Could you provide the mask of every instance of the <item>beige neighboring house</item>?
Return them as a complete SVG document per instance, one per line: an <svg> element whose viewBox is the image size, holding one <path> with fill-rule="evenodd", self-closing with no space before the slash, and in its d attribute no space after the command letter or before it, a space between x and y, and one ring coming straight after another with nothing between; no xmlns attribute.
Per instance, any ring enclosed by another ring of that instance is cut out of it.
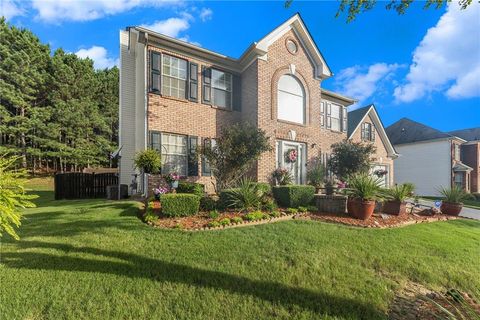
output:
<svg viewBox="0 0 480 320"><path fill-rule="evenodd" d="M376 148L376 151L374 155L374 162L371 169L371 174L376 176L382 179L382 185L386 187L393 185L394 177L394 161L398 156L386 133L382 122L378 114L374 105L371 105L348 112L348 138L356 142L362 142L373 143Z"/></svg>
<svg viewBox="0 0 480 320"><path fill-rule="evenodd" d="M248 122L266 131L272 145L272 151L263 155L254 166L253 175L257 181L267 181L275 167L285 167L291 171L296 183L306 184L306 167L309 160L315 157L328 155L332 144L347 138L348 124L347 106L355 103L353 99L322 89L322 81L332 76L332 72L301 18L297 13L257 42L253 42L238 59L229 57L141 27L130 27L120 32L120 144L122 151L120 166L121 183L129 184L136 172L132 160L137 151L153 148L162 154L163 173L175 171L193 181L204 184L208 191L212 191L212 177L207 163L196 156L194 151L199 145L213 143L222 128L238 122ZM297 162L293 164L284 162L286 153L292 149L297 150L299 155ZM380 162L387 161L387 152Z"/></svg>

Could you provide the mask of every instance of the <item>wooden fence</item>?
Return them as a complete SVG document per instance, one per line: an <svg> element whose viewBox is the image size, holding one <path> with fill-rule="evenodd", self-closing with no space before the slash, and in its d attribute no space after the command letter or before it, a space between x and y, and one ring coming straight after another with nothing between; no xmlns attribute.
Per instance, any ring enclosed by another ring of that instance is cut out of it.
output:
<svg viewBox="0 0 480 320"><path fill-rule="evenodd" d="M104 173L100 174L88 173L76 173L57 173L55 176L55 200L64 199L76 199L99 198L106 198L106 187L110 185L118 185L118 175L111 173Z"/></svg>

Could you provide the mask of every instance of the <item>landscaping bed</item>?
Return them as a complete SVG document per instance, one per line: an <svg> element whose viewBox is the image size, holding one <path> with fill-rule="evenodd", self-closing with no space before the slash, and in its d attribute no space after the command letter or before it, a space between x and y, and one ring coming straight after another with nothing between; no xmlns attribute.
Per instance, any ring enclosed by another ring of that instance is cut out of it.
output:
<svg viewBox="0 0 480 320"><path fill-rule="evenodd" d="M392 215L381 213L375 213L367 220L356 219L347 214L323 213L308 213L298 218L305 219L316 220L359 227L372 228L383 228L398 227L418 223L426 222L443 221L457 219L460 217L446 215L430 210L419 210L415 208L412 213L409 207L406 214L402 215Z"/></svg>

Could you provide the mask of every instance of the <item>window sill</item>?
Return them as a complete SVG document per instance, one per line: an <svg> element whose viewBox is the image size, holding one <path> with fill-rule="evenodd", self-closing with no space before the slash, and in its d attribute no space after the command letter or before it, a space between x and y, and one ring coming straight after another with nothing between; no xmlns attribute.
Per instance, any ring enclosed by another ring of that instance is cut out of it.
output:
<svg viewBox="0 0 480 320"><path fill-rule="evenodd" d="M286 124L291 125L293 125L301 127L307 127L307 125L305 124L289 121L287 120L277 119L277 122Z"/></svg>
<svg viewBox="0 0 480 320"><path fill-rule="evenodd" d="M170 96L162 94L159 92L150 91L149 94L152 94L160 96L163 98L176 101L183 102L188 102L197 103L199 102L192 101L185 98L180 98L172 96Z"/></svg>
<svg viewBox="0 0 480 320"><path fill-rule="evenodd" d="M208 103L202 102L202 104L206 105L214 109L216 109L230 112L234 111L233 109L224 107L218 106Z"/></svg>

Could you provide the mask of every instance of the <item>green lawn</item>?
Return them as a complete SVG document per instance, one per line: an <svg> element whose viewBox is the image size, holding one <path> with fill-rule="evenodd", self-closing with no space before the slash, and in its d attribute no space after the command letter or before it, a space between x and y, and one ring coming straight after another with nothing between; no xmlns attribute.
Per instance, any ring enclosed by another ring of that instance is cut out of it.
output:
<svg viewBox="0 0 480 320"><path fill-rule="evenodd" d="M468 200L463 200L464 207L467 207L480 210L480 201L472 199L466 199ZM424 196L420 197L422 198L432 200L441 200L442 198L442 197Z"/></svg>
<svg viewBox="0 0 480 320"><path fill-rule="evenodd" d="M468 220L424 224L389 230L358 229L318 222L292 221L242 228L194 233L177 230L153 229L136 219L138 204L130 201L112 202L102 200L84 201L53 201L52 191L39 191L38 208L28 210L20 232L21 242L2 238L0 273L0 313L3 319L285 319L383 319L394 293L409 279L437 289L454 287L472 292L480 286L480 223Z"/></svg>

